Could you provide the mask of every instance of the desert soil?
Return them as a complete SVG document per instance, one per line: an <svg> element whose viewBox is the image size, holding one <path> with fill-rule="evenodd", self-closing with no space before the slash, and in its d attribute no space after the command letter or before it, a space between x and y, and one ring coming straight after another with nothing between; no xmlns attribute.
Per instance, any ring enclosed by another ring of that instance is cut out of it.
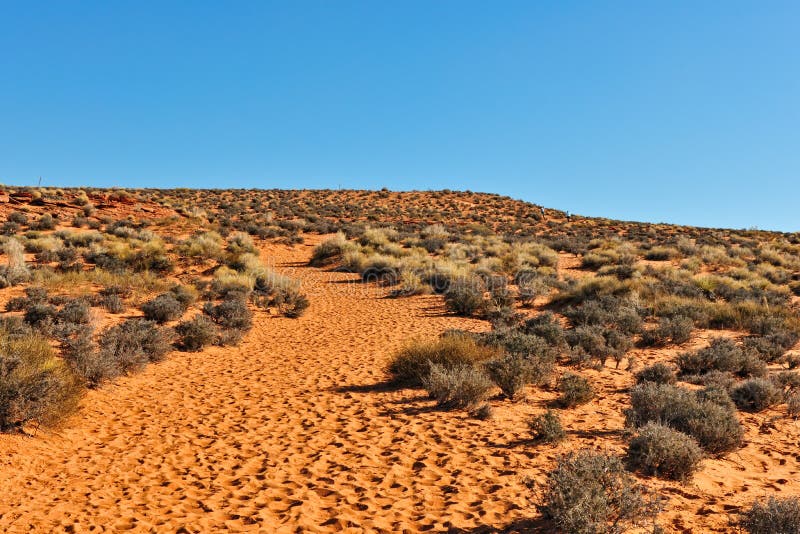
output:
<svg viewBox="0 0 800 534"><path fill-rule="evenodd" d="M550 530L536 519L536 487L559 454L579 446L621 452L623 417L631 374L611 368L587 372L603 389L599 400L561 414L571 440L557 449L529 444L526 418L543 410L553 393L534 393L527 402L494 401L495 417L481 422L459 412L437 412L420 391L383 386L386 359L408 338L433 338L448 328L487 329L486 322L446 316L438 296L386 299L387 289L359 283L355 275L304 267L317 237L311 237L304 246L265 246L262 258L281 272L300 279L313 305L303 317L293 320L258 312L253 329L239 348L211 348L199 353L173 353L167 360L86 395L82 411L59 432L0 437L0 529L12 532L94 531L211 532L221 530L259 532L488 532L500 527L522 532ZM657 483L669 501L661 523L670 531L729 530L727 514L751 499L783 487L798 491L797 431L764 434L748 423L749 446L726 461L712 460L689 486Z"/></svg>

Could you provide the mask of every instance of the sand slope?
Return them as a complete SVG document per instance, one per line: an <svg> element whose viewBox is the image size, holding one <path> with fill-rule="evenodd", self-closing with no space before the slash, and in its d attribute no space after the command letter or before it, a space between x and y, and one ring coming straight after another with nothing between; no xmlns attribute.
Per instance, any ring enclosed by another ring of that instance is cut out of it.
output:
<svg viewBox="0 0 800 534"><path fill-rule="evenodd" d="M302 280L313 306L297 321L257 313L253 330L239 348L212 348L197 354L173 353L168 360L87 395L83 410L59 435L0 436L0 529L13 532L94 531L212 532L220 530L262 532L352 532L483 531L481 525L527 530L547 528L524 518L537 518L528 479L540 480L558 454L576 446L621 451L622 411L630 375L621 370L586 371L603 387L602 400L562 413L571 436L569 444L555 448L528 445L525 418L541 411L554 395L545 391L526 403L500 403L493 421L470 420L464 413L438 413L418 390L394 390L381 385L386 358L408 336L433 337L448 328L487 329L485 322L447 317L437 296L387 300L385 289L359 283L354 276L303 267L316 237L298 247L269 246L263 258L274 258L276 269ZM666 527L726 530L726 499L752 484L752 490L734 501L762 495L773 477L797 489L797 463L790 442L797 434L764 436L732 460L711 461L692 486L662 485L670 499ZM769 460L776 453L765 446L779 439L783 464ZM735 472L730 466L740 462L757 465L752 473ZM765 477L764 459L777 469Z"/></svg>

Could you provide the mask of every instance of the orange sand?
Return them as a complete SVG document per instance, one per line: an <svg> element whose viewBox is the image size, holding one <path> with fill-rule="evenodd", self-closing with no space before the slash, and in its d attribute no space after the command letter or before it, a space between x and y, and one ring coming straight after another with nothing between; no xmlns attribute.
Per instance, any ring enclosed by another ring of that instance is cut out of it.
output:
<svg viewBox="0 0 800 534"><path fill-rule="evenodd" d="M589 404L560 413L571 439L557 448L530 445L525 418L542 411L555 393L530 390L528 402L492 401L496 416L487 422L470 419L463 412L437 412L419 390L382 388L386 358L408 337L434 337L447 328L487 329L486 322L446 316L438 296L386 299L386 289L359 283L356 276L303 267L319 237L311 237L307 246L268 246L263 259L274 260L276 269L301 280L312 304L305 316L295 320L257 313L254 328L239 348L211 348L199 353L173 353L167 360L86 395L83 410L58 434L40 432L36 437L0 436L0 529L12 532L96 531L189 532L239 531L258 532L439 532L548 531L535 509L536 488L528 489L531 480L540 482L558 454L580 447L623 451L623 409L627 404L630 373L608 367L600 371L585 371L601 389L600 397ZM761 432L759 425L777 412L757 415L745 415L748 445L724 460L707 460L700 474L687 486L651 481L670 499L661 521L668 531L728 531L728 513L772 490L800 493L798 424L783 418ZM665 358L656 351L638 351L641 362Z"/></svg>

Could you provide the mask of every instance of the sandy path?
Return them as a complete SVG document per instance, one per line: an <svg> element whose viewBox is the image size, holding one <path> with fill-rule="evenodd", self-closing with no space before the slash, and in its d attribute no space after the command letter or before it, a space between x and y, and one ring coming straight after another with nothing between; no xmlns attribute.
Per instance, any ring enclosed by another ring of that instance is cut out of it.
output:
<svg viewBox="0 0 800 534"><path fill-rule="evenodd" d="M0 528L12 531L88 530L98 526L109 530L210 531L223 526L244 531L332 531L356 525L365 531L441 530L447 527L507 522L509 510L526 504L514 471L522 455L503 450L488 458L475 442L486 425L457 414L404 413L420 403L403 402L417 391L371 391L383 378L381 371L386 355L408 336L433 336L454 325L483 328L482 323L444 317L437 298L383 299L383 289L353 283L353 276L298 267L310 254L310 247L269 249L277 268L302 279L313 305L298 321L258 314L252 331L238 349L212 348L198 354L175 353L166 361L87 395L83 410L60 435L6 436L0 440Z"/></svg>

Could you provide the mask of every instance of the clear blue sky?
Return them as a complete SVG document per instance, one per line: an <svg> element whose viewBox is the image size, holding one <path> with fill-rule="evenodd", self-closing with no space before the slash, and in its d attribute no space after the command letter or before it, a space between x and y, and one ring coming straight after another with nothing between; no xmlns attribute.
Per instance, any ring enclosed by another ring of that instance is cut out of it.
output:
<svg viewBox="0 0 800 534"><path fill-rule="evenodd" d="M585 215L714 226L800 230L800 2L794 1L429 1L185 1L0 1L0 183L20 184L71 185L150 187L236 187L456 189L496 192Z"/></svg>

